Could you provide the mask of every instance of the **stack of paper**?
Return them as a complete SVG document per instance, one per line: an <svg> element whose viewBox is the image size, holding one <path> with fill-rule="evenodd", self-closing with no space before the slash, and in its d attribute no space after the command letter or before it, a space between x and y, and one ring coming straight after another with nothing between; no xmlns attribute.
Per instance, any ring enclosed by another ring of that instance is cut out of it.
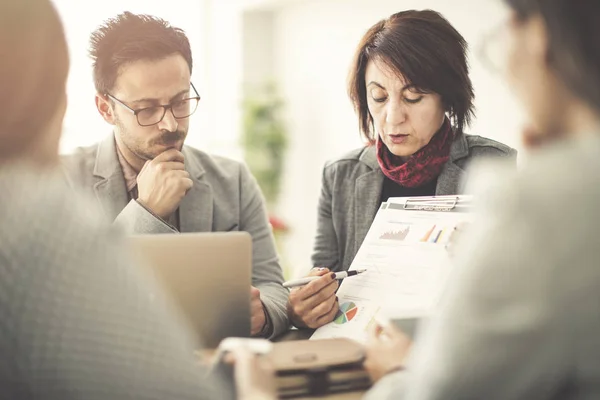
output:
<svg viewBox="0 0 600 400"><path fill-rule="evenodd" d="M337 337L346 337L365 343L370 328L383 316L387 318L396 318L422 316L428 315L435 306L441 294L451 268L448 253L446 247L456 227L462 223L470 221L472 215L467 211L468 207L456 207L451 211L424 211L417 209L406 209L406 198L391 199L382 205L375 218L367 235L349 269L366 269L368 272L343 280L337 294L339 299L340 309L334 321L316 330L311 339L319 339Z"/></svg>

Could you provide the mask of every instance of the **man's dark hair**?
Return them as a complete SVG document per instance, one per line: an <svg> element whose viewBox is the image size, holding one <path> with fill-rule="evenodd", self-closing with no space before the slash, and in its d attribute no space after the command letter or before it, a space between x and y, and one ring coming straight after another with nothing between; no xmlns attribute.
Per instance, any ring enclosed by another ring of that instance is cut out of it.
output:
<svg viewBox="0 0 600 400"><path fill-rule="evenodd" d="M358 46L348 79L348 92L358 117L361 133L369 142L374 143L377 134L373 130L373 121L368 109L365 79L366 68L370 60L376 60L384 63L417 90L427 93L434 92L440 95L446 110L459 133L469 124L474 114L474 94L472 84L468 74L467 53L467 43L455 28L440 14L431 10L410 10L397 13L377 23L366 32Z"/></svg>
<svg viewBox="0 0 600 400"><path fill-rule="evenodd" d="M548 62L550 66L569 89L596 109L600 111L600 2L596 0L505 0L516 13L519 19L525 20L534 15L540 15L543 19L549 36L549 47Z"/></svg>
<svg viewBox="0 0 600 400"><path fill-rule="evenodd" d="M130 12L125 12L108 20L92 33L90 41L90 55L93 60L93 73L95 86L98 93L105 94L113 89L121 67L130 63L143 60L159 60L178 53L186 60L191 72L193 63L189 41L183 30L172 26L165 20L148 15L137 15Z"/></svg>

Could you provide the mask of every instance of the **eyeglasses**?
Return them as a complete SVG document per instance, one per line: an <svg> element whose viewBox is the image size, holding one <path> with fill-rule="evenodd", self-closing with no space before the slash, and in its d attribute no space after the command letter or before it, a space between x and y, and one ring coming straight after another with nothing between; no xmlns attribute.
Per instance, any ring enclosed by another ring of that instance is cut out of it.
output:
<svg viewBox="0 0 600 400"><path fill-rule="evenodd" d="M192 115L196 110L199 103L200 97L192 82L190 83L195 95L195 96L180 100L167 105L161 105L143 108L137 110L130 107L122 101L107 93L105 95L130 111L136 116L138 124L141 126L150 126L155 125L161 122L166 114L167 110L171 111L175 119L183 119Z"/></svg>

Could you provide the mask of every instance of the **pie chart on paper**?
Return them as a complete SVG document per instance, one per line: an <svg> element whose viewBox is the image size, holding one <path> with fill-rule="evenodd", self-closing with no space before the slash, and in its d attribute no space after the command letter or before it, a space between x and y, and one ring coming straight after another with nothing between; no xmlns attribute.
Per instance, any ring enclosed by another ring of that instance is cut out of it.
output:
<svg viewBox="0 0 600 400"><path fill-rule="evenodd" d="M336 324L341 325L346 323L352 320L356 315L358 311L358 308L355 303L351 302L346 302L341 304L338 312L333 322Z"/></svg>

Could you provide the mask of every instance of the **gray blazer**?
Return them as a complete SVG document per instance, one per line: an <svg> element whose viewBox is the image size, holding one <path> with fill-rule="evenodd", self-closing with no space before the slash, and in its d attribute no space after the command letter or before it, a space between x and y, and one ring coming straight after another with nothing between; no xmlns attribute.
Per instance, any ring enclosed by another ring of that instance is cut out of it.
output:
<svg viewBox="0 0 600 400"><path fill-rule="evenodd" d="M286 305L289 292L282 286L283 278L263 198L255 179L243 164L223 157L214 156L184 145L185 166L193 180L193 185L180 204L179 211L181 232L247 231L253 238L253 285L259 289L273 328L273 336L283 332L288 328ZM175 232L173 228L149 212L134 200L129 201L122 170L117 157L115 140L112 134L100 143L86 148L79 148L73 155L65 156L63 160L67 177L74 186L82 189L96 198L108 220L114 221L129 233L168 233Z"/></svg>
<svg viewBox="0 0 600 400"><path fill-rule="evenodd" d="M334 271L347 270L361 245L373 221L380 204L380 200L384 179L384 175L378 164L374 146L355 150L336 160L327 163L323 171L321 192L318 209L318 224L312 259L313 266L325 266ZM466 175L467 166L474 160L487 157L504 157L515 167L517 151L499 142L478 136L468 135L459 135L452 144L449 160L444 167L437 181L436 195L447 195L462 194L464 189L460 186Z"/></svg>
<svg viewBox="0 0 600 400"><path fill-rule="evenodd" d="M494 400L585 400L600 399L600 238L598 234L600 194L600 131L591 138L583 138L580 143L559 143L555 149L540 150L516 176L503 177L497 167L485 175L493 174L497 187L482 194L474 191L480 204L479 216L458 243L454 269L441 308L417 337L406 372L393 374L380 381L369 393L368 399L453 400L477 399Z"/></svg>

